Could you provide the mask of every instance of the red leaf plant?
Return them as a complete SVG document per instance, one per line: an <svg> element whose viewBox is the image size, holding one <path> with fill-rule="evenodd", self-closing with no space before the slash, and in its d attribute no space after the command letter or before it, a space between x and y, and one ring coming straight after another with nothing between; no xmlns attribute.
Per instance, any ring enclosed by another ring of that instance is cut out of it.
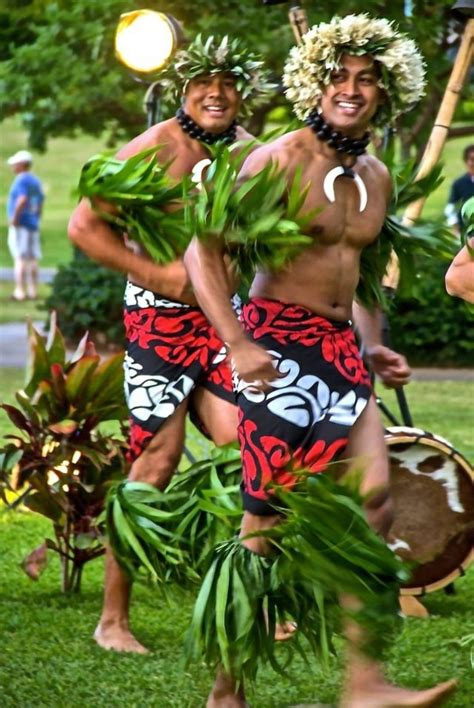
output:
<svg viewBox="0 0 474 708"><path fill-rule="evenodd" d="M4 436L5 444L0 449L0 495L8 508L25 507L50 519L53 525L55 539L46 539L40 547L41 558L35 550L23 561L23 567L31 577L37 578L46 564L46 548L58 553L61 559L62 591L79 592L84 564L104 553L101 515L105 496L112 483L124 477L126 447L123 428L127 413L123 396L122 353L102 361L85 334L73 356L68 359L65 344L53 313L47 340L29 323L30 354L24 389L16 392L17 405L0 404L17 429L17 433ZM102 423L115 421L115 434L103 430Z"/></svg>

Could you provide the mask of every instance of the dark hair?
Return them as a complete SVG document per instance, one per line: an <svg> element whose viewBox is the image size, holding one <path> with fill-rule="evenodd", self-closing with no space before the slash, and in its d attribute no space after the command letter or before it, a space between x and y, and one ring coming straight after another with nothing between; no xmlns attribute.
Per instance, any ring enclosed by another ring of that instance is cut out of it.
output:
<svg viewBox="0 0 474 708"><path fill-rule="evenodd" d="M467 162L469 155L472 152L474 152L474 144L469 144L463 151L463 158L464 162Z"/></svg>

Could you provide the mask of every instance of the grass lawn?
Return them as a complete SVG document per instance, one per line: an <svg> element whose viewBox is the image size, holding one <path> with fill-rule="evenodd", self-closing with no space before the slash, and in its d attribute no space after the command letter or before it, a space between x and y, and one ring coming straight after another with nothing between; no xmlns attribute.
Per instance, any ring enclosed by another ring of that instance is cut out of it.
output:
<svg viewBox="0 0 474 708"><path fill-rule="evenodd" d="M193 708L203 705L211 683L210 673L202 665L182 666L182 640L189 621L194 595L193 588L185 591L176 590L168 605L152 587L135 587L132 606L132 623L138 638L153 651L147 656L121 655L100 650L90 639L100 612L102 592L102 559L95 560L85 568L82 595L67 598L59 593L59 565L52 553L46 571L38 582L33 583L18 566L22 558L52 532L47 521L28 512L0 514L0 551L2 555L2 572L0 578L0 595L2 602L0 683L3 707L87 708L133 706L152 706L158 708ZM458 640L474 632L472 601L474 594L474 567L456 583L456 594L447 596L441 590L424 598L431 615L427 620L408 619L389 657L388 676L402 685L423 688L455 676L460 683L457 693L447 704L447 708L472 708L474 680L469 647L459 645ZM335 705L342 680L342 655L341 651L325 675L314 661L308 666L298 659L292 666L290 679L276 677L269 669L262 670L255 688L249 692L250 704L256 708L281 708L292 705L321 703Z"/></svg>
<svg viewBox="0 0 474 708"><path fill-rule="evenodd" d="M201 664L185 668L182 662L182 638L188 624L194 596L194 588L182 591L177 588L168 605L152 587L136 586L132 606L132 623L138 638L153 650L148 657L102 652L90 639L100 612L102 592L102 559L95 560L85 568L82 595L64 598L59 591L59 565L56 557L51 553L48 567L38 583L31 582L20 568L22 558L52 532L48 521L27 511L0 513L0 552L2 559L0 594L2 604L0 678L2 706L26 708L40 706L59 708L141 706L188 708L203 705L211 682L210 673ZM474 566L456 583L456 595L446 595L442 590L428 595L424 601L431 614L428 620L408 619L389 657L388 676L402 685L423 688L455 676L461 681L457 693L446 705L450 708L472 708L474 677L469 646L461 646L458 640L474 633L472 602L474 595ZM448 437L466 455L473 452L472 419L468 413L474 385L463 382L413 382L407 392L416 424ZM255 688L249 691L250 704L258 708L279 708L302 703L335 705L341 685L342 652L325 675L314 662L307 666L299 659L293 663L289 680L277 677L268 669L262 670ZM0 369L0 385L4 399L11 400L13 392L23 384L23 372L18 369ZM205 445L194 432L189 445L197 455ZM2 416L0 429L3 434L14 429ZM393 403L388 391L383 398L389 404Z"/></svg>
<svg viewBox="0 0 474 708"><path fill-rule="evenodd" d="M415 426L444 437L472 463L474 459L474 381L415 381L405 387L405 391L412 417ZM378 392L384 402L395 415L400 418L393 390L380 389Z"/></svg>
<svg viewBox="0 0 474 708"><path fill-rule="evenodd" d="M47 317L47 311L42 308L45 299L49 294L51 285L40 283L38 289L38 299L34 301L28 300L21 302L9 300L13 290L13 282L8 282L0 281L0 324L25 321L28 317L35 321L44 321Z"/></svg>

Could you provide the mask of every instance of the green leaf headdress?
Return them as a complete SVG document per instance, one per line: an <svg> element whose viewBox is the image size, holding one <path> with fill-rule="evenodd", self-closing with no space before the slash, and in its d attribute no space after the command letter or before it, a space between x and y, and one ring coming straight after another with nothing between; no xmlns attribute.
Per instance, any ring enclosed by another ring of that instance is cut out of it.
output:
<svg viewBox="0 0 474 708"><path fill-rule="evenodd" d="M269 82L269 73L263 68L264 62L259 55L245 47L238 38L231 39L227 36L220 38L211 35L205 41L199 33L189 46L177 53L174 61L160 79L163 89L164 99L174 103L178 103L182 94L186 91L189 81L201 75L205 75L221 73L230 73L235 77L237 90L243 98L242 113L249 113L254 106L265 99L265 95L273 91L276 85Z"/></svg>
<svg viewBox="0 0 474 708"><path fill-rule="evenodd" d="M342 17L335 16L329 23L323 22L312 27L303 37L301 44L292 48L285 66L283 80L288 100L293 103L295 113L302 120L319 104L324 86L330 83L331 72L340 66L341 58L344 53L358 56L370 54L377 63L380 70L379 86L386 92L387 100L377 111L372 121L375 126L383 126L394 121L401 113L411 109L424 94L425 80L425 65L415 43L405 35L399 32L390 20L373 18L364 13Z"/></svg>

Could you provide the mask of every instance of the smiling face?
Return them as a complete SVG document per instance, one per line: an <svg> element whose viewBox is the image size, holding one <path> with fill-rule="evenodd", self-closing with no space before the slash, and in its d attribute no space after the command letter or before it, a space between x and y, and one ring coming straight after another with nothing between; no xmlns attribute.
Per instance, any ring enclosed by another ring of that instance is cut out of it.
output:
<svg viewBox="0 0 474 708"><path fill-rule="evenodd" d="M320 106L324 119L338 130L349 136L357 137L365 131L378 108L384 101L384 91L378 87L379 76L372 57L366 55L362 56L342 55L340 67L332 72L330 84L324 88Z"/></svg>
<svg viewBox="0 0 474 708"><path fill-rule="evenodd" d="M237 116L241 103L241 97L236 88L235 79L230 73L219 73L208 75L202 75L190 80L186 89L183 108L188 115L202 128L212 133L219 133L225 131Z"/></svg>

